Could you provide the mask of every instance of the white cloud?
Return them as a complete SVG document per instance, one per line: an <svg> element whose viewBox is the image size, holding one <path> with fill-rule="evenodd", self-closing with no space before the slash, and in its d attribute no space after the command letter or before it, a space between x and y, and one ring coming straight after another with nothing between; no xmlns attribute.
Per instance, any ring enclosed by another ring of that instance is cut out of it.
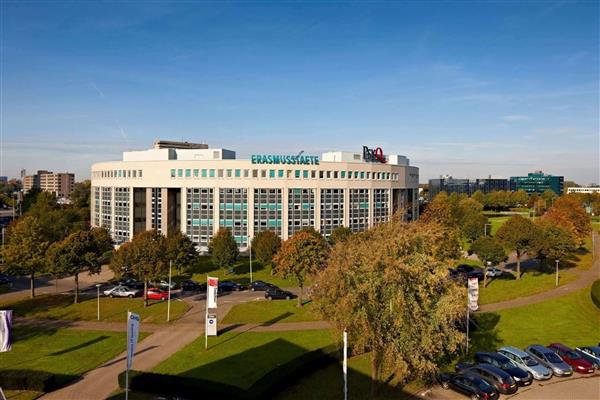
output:
<svg viewBox="0 0 600 400"><path fill-rule="evenodd" d="M523 115L507 115L502 117L502 119L505 121L511 122L526 121L530 119L530 117Z"/></svg>

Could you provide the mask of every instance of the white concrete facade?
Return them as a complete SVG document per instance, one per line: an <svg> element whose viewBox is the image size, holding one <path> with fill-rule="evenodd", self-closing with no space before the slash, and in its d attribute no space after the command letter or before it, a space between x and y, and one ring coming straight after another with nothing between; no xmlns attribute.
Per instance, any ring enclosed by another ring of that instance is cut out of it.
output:
<svg viewBox="0 0 600 400"><path fill-rule="evenodd" d="M407 157L391 155L385 158L396 163L367 162L356 158L354 153L340 152L326 153L323 158L333 161L319 161L313 156L302 156L303 163L270 163L279 156L265 158L235 159L235 152L223 149L182 150L178 149L149 150L145 160L142 152L124 152L124 161L103 162L92 165L92 192L91 221L93 226L105 226L118 242L126 241L142 230L155 228L166 234L173 228L185 232L203 251L212 237L221 227L230 228L241 249L245 249L250 238L260 231L272 229L284 240L300 229L311 226L327 236L338 226L348 226L354 231L361 231L387 220L397 211L402 211L408 220L418 218L418 167L409 166ZM193 156L202 153L203 157Z"/></svg>

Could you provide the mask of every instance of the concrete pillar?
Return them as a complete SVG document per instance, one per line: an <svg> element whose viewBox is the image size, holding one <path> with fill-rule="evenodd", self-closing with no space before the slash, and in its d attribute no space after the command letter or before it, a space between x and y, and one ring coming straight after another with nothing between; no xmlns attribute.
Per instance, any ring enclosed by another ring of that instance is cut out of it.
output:
<svg viewBox="0 0 600 400"><path fill-rule="evenodd" d="M134 196L134 189L133 187L129 187L129 237L130 241L133 237L134 233L134 213L135 209Z"/></svg>
<svg viewBox="0 0 600 400"><path fill-rule="evenodd" d="M345 187L344 192L344 199L343 208L344 206L343 215L343 226L348 227L350 227L350 189Z"/></svg>
<svg viewBox="0 0 600 400"><path fill-rule="evenodd" d="M219 212L220 214L219 205L219 189L217 188L213 188L213 237L218 232L219 228L219 216L220 218Z"/></svg>
<svg viewBox="0 0 600 400"><path fill-rule="evenodd" d="M287 240L288 238L289 211L289 190L287 186L282 189L282 234L281 236L282 240Z"/></svg>
<svg viewBox="0 0 600 400"><path fill-rule="evenodd" d="M110 229L111 235L114 240L115 222L115 187L111 187L111 206L110 225Z"/></svg>
<svg viewBox="0 0 600 400"><path fill-rule="evenodd" d="M317 232L320 232L321 226L321 188L317 188L313 189L315 192L314 200L315 198L314 207L314 227Z"/></svg>
<svg viewBox="0 0 600 400"><path fill-rule="evenodd" d="M153 222L152 213L153 208L152 199L152 194L153 188L145 188L146 194L146 230L151 230L152 228L152 220Z"/></svg>
<svg viewBox="0 0 600 400"><path fill-rule="evenodd" d="M183 187L181 188L180 197L180 229L185 235L187 232L187 187Z"/></svg>
<svg viewBox="0 0 600 400"><path fill-rule="evenodd" d="M168 188L161 188L161 226L161 230L160 230L162 234L166 235L168 231L169 221L169 203Z"/></svg>
<svg viewBox="0 0 600 400"><path fill-rule="evenodd" d="M374 189L370 188L366 190L368 190L369 211L368 216L369 214L368 227L370 228L374 226Z"/></svg>
<svg viewBox="0 0 600 400"><path fill-rule="evenodd" d="M246 215L248 223L247 229L247 233L250 239L255 236L254 227L254 188L247 188L247 215Z"/></svg>

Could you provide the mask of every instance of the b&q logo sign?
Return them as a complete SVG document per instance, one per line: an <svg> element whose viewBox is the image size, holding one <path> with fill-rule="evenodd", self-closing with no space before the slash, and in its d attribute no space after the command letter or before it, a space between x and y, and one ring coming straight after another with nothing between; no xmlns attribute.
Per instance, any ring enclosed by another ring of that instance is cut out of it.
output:
<svg viewBox="0 0 600 400"><path fill-rule="evenodd" d="M386 163L385 156L384 157L383 151L381 147L378 147L374 149L371 149L366 146L363 146L363 160L367 162L375 162Z"/></svg>

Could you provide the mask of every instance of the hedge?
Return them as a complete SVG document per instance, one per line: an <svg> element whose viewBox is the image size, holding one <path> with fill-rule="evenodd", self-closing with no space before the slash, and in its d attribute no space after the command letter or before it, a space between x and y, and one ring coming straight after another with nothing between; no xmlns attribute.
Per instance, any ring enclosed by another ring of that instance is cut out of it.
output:
<svg viewBox="0 0 600 400"><path fill-rule="evenodd" d="M186 398L198 398L199 392L204 397L212 396L216 398L224 398L234 400L245 400L261 398L272 398L274 394L290 386L298 379L337 360L336 354L339 350L336 346L333 345L306 353L270 371L254 383L247 391L238 387L222 383L189 377L137 371L130 371L130 390L148 393L176 395ZM118 376L119 386L125 388L125 371Z"/></svg>
<svg viewBox="0 0 600 400"><path fill-rule="evenodd" d="M594 282L591 288L591 296L592 300L596 306L596 307L600 309L600 279Z"/></svg>
<svg viewBox="0 0 600 400"><path fill-rule="evenodd" d="M42 392L48 392L57 389L62 386L67 382L76 378L75 376L59 375L44 371L30 370L0 370L0 387L9 390L26 390Z"/></svg>

